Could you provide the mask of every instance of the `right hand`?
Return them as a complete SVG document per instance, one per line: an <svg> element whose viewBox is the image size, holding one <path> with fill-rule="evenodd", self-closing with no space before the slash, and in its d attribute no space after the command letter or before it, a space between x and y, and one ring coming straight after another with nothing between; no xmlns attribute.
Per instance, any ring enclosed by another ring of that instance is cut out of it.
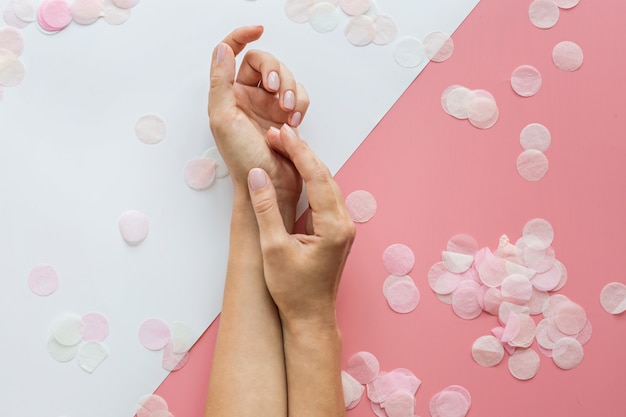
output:
<svg viewBox="0 0 626 417"><path fill-rule="evenodd" d="M284 325L302 323L335 324L335 304L339 282L348 255L355 237L355 226L345 207L343 197L328 168L321 162L304 141L300 140L289 126L283 125L278 136L269 141L273 148L291 161L304 180L311 211L311 223L306 234L288 234L283 224L277 203L276 191L268 174L260 168L250 170L248 180L251 199L259 227L266 285L278 309Z"/></svg>

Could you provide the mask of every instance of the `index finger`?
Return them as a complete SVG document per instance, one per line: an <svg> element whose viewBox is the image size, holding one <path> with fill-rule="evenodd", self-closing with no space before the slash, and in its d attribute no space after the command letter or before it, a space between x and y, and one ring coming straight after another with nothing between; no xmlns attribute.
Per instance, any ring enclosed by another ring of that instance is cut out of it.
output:
<svg viewBox="0 0 626 417"><path fill-rule="evenodd" d="M248 43L258 40L261 36L264 30L263 26L248 26L235 29L230 34L226 36L222 42L228 44L233 50L235 57L245 48Z"/></svg>

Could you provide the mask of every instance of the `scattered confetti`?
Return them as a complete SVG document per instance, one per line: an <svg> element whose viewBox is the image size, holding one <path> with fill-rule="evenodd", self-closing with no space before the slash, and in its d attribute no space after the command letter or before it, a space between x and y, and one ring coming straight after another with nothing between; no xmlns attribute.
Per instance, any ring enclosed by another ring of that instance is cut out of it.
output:
<svg viewBox="0 0 626 417"><path fill-rule="evenodd" d="M540 365L540 359L538 354L533 349L516 349L511 355L508 360L508 367L511 375L520 380L528 380L533 378L538 372Z"/></svg>
<svg viewBox="0 0 626 417"><path fill-rule="evenodd" d="M167 402L161 397L155 394L150 394L142 397L138 402L138 406L136 410L136 417L174 417L169 411Z"/></svg>
<svg viewBox="0 0 626 417"><path fill-rule="evenodd" d="M82 328L83 326L81 317L73 314L67 314L57 318L53 326L52 334L58 343L64 346L73 346L81 342L82 334Z"/></svg>
<svg viewBox="0 0 626 417"><path fill-rule="evenodd" d="M114 4L118 7L123 9L127 9L134 8L139 2L139 0L113 0L113 4Z"/></svg>
<svg viewBox="0 0 626 417"><path fill-rule="evenodd" d="M345 201L346 208L353 221L359 223L363 223L368 221L375 215L377 208L377 202L373 195L367 191L361 190L351 192L346 198Z"/></svg>
<svg viewBox="0 0 626 417"><path fill-rule="evenodd" d="M180 369L186 365L189 359L189 352L175 353L173 350L173 342L170 341L163 349L162 362L162 366L165 370L172 371L176 371Z"/></svg>
<svg viewBox="0 0 626 417"><path fill-rule="evenodd" d="M364 392L364 388L359 381L346 372L342 370L341 373L344 401L345 408L349 410L355 407L360 401Z"/></svg>
<svg viewBox="0 0 626 417"><path fill-rule="evenodd" d="M363 15L365 13L369 10L372 4L372 0L339 0L339 4L343 11L347 14L353 16Z"/></svg>
<svg viewBox="0 0 626 417"><path fill-rule="evenodd" d="M287 17L291 20L296 23L304 23L308 21L310 17L312 7L317 3L313 0L287 0L285 4L284 10Z"/></svg>
<svg viewBox="0 0 626 417"><path fill-rule="evenodd" d="M387 280L392 279L397 282L391 283L384 292L384 294L388 304L392 310L398 313L408 313L414 310L419 303L420 297L420 292L410 277L403 277L399 280L394 280L395 276L391 275Z"/></svg>
<svg viewBox="0 0 626 417"><path fill-rule="evenodd" d="M79 343L72 346L66 346L60 343L52 336L48 339L47 346L47 350L50 356L55 360L59 362L68 362L72 360L76 357L79 347Z"/></svg>
<svg viewBox="0 0 626 417"><path fill-rule="evenodd" d="M191 348L195 342L197 338L195 333L190 327L183 323L179 322L174 322L171 327L171 332L172 352L178 354L182 354L188 352Z"/></svg>
<svg viewBox="0 0 626 417"><path fill-rule="evenodd" d="M541 87L542 83L542 77L539 71L535 67L528 65L523 65L516 68L511 75L511 85L513 90L519 95L523 97L529 97L537 94ZM545 0L538 0L543 1Z"/></svg>
<svg viewBox="0 0 626 417"><path fill-rule="evenodd" d="M186 184L191 188L195 190L204 190L209 188L215 182L216 176L216 165L213 160L201 157L199 158L195 158L188 162L184 169L184 179Z"/></svg>
<svg viewBox="0 0 626 417"><path fill-rule="evenodd" d="M363 351L354 354L348 359L347 366L347 372L361 384L368 384L380 373L380 366L376 357L372 354L368 352Z"/></svg>
<svg viewBox="0 0 626 417"><path fill-rule="evenodd" d="M142 323L139 329L139 334L138 334L140 343L147 349L152 350L161 350L170 342L171 334L169 326L163 320L156 318L151 318Z"/></svg>
<svg viewBox="0 0 626 417"><path fill-rule="evenodd" d="M72 22L72 17L69 3L65 0L43 0L40 4L37 10L37 20L40 26L47 31L52 32L57 32L68 26Z"/></svg>
<svg viewBox="0 0 626 417"><path fill-rule="evenodd" d="M472 347L472 356L476 363L484 367L490 367L498 365L502 360L504 356L504 349L501 341L494 336L490 335L485 335L477 338Z"/></svg>
<svg viewBox="0 0 626 417"><path fill-rule="evenodd" d="M626 311L626 285L620 282L611 282L604 287L601 291L600 298L600 303L604 310L611 314L620 314Z"/></svg>
<svg viewBox="0 0 626 417"><path fill-rule="evenodd" d="M578 4L580 0L552 0L559 8L564 9L570 9L574 7Z"/></svg>
<svg viewBox="0 0 626 417"><path fill-rule="evenodd" d="M21 60L12 52L6 49L0 49L0 85L7 87L12 87L17 85L22 82L25 74L25 69Z"/></svg>
<svg viewBox="0 0 626 417"><path fill-rule="evenodd" d="M376 35L372 43L379 45L385 45L395 40L398 30L397 24L393 18L389 16L382 15L378 15L374 17L374 22L376 29Z"/></svg>
<svg viewBox="0 0 626 417"><path fill-rule="evenodd" d="M309 22L313 29L320 33L326 33L334 30L339 24L341 15L336 6L328 2L320 2L312 8Z"/></svg>
<svg viewBox="0 0 626 417"><path fill-rule="evenodd" d="M450 58L454 50L454 44L451 37L447 34L442 32L432 32L425 36L423 43L426 57L432 61L438 63L443 62Z"/></svg>
<svg viewBox="0 0 626 417"><path fill-rule="evenodd" d="M166 132L166 125L164 120L159 115L153 114L146 114L139 118L135 125L135 132L138 139L142 142L148 144L156 144L160 142L165 138Z"/></svg>
<svg viewBox="0 0 626 417"><path fill-rule="evenodd" d="M464 417L471 406L471 397L468 391L464 388L460 386L450 386L441 391L433 396L429 404L429 410L432 417Z"/></svg>
<svg viewBox="0 0 626 417"><path fill-rule="evenodd" d="M548 149L551 143L551 135L549 130L544 125L537 123L531 123L524 127L520 134L520 144L523 149L526 150L532 149L544 152Z"/></svg>
<svg viewBox="0 0 626 417"><path fill-rule="evenodd" d="M87 342L89 343L82 344L79 349L77 358L79 366L86 372L91 373L108 357L109 353L105 346L97 342Z"/></svg>
<svg viewBox="0 0 626 417"><path fill-rule="evenodd" d="M21 31L11 26L0 28L0 48L8 51L12 53L16 57L20 55L23 51L24 47L24 42L23 37Z"/></svg>
<svg viewBox="0 0 626 417"><path fill-rule="evenodd" d="M229 171L224 160L223 159L216 146L213 146L205 151L202 157L204 158L211 159L215 163L216 169L216 178L223 178L229 175Z"/></svg>
<svg viewBox="0 0 626 417"><path fill-rule="evenodd" d="M422 43L420 40L414 37L403 37L396 42L393 49L393 56L396 62L403 67L410 68L416 67L422 63L426 57L426 52Z"/></svg>
<svg viewBox="0 0 626 417"><path fill-rule="evenodd" d="M522 152L517 158L516 167L519 174L522 178L528 181L538 181L546 175L549 168L549 163L547 158L540 150L530 149Z"/></svg>
<svg viewBox="0 0 626 417"><path fill-rule="evenodd" d="M565 370L569 370L574 368L582 362L584 355L583 347L579 341L570 337L564 337L556 341L552 350L552 358L555 364L560 368Z"/></svg>
<svg viewBox="0 0 626 417"><path fill-rule="evenodd" d="M555 46L552 53L552 59L555 66L560 70L572 72L577 70L583 65L583 52L579 45L571 41L562 41Z"/></svg>
<svg viewBox="0 0 626 417"><path fill-rule="evenodd" d="M95 23L104 12L102 0L74 0L71 6L70 10L73 21L81 25L89 25Z"/></svg>
<svg viewBox="0 0 626 417"><path fill-rule="evenodd" d="M495 99L492 94L485 90L471 90L463 86L453 85L445 89L442 94L441 99L442 107L446 113L458 119L468 119L471 125L481 129L487 129L495 125L499 117L499 110Z"/></svg>
<svg viewBox="0 0 626 417"><path fill-rule="evenodd" d="M35 7L31 4L29 0L13 0L13 10L16 16L21 20L26 23L31 23L36 21L37 17L37 13Z"/></svg>
<svg viewBox="0 0 626 417"><path fill-rule="evenodd" d="M149 230L149 223L147 217L142 213L136 210L130 210L123 213L118 220L118 225L121 236L129 245L136 245L142 242L147 237Z"/></svg>
<svg viewBox="0 0 626 417"><path fill-rule="evenodd" d="M31 269L28 278L28 285L32 292L41 296L49 296L57 290L59 283L59 278L57 272L52 265L44 264L40 264Z"/></svg>
<svg viewBox="0 0 626 417"><path fill-rule="evenodd" d="M7 25L20 29L27 27L30 21L23 20L16 14L15 7L15 1L9 1L6 5L3 14L3 19Z"/></svg>
<svg viewBox="0 0 626 417"><path fill-rule="evenodd" d="M547 29L555 26L559 19L560 12L558 7L553 0L534 0L529 7L529 18L532 24L538 28L543 29Z"/></svg>
<svg viewBox="0 0 626 417"><path fill-rule="evenodd" d="M392 244L384 250L382 259L385 270L390 274L400 276L407 275L413 268L415 261L413 251L407 246L403 244Z"/></svg>
<svg viewBox="0 0 626 417"><path fill-rule="evenodd" d="M82 316L82 324L81 335L83 340L87 342L103 342L107 337L109 333L109 324L107 318L103 314L96 312L91 312Z"/></svg>

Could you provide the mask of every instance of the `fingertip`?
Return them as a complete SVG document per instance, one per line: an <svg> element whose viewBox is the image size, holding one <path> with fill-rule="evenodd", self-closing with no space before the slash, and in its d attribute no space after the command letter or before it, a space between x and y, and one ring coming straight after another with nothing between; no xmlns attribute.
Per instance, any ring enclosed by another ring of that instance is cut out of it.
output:
<svg viewBox="0 0 626 417"><path fill-rule="evenodd" d="M295 128L297 128L300 124L302 120L302 113L298 111L292 113L289 117L288 122L289 125Z"/></svg>
<svg viewBox="0 0 626 417"><path fill-rule="evenodd" d="M249 172L248 177L248 181L251 191L257 191L266 187L268 183L267 178L267 174L263 169L259 168L252 168Z"/></svg>

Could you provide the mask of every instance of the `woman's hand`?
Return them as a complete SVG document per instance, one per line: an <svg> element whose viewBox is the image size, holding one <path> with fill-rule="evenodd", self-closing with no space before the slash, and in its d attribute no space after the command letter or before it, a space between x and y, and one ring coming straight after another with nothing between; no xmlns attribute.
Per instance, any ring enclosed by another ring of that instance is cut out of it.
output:
<svg viewBox="0 0 626 417"><path fill-rule="evenodd" d="M295 217L295 206L301 192L302 181L291 161L270 149L266 140L279 136L277 128L286 123L294 127L299 125L308 107L309 101L305 90L297 83L289 70L271 54L256 50L247 52L237 73L235 58L249 43L258 39L264 30L261 26L237 28L214 49L211 70L211 86L209 96L209 115L211 128L218 148L227 165L232 177L236 193L240 190L247 196L247 176L250 169L257 167L264 169L272 178L285 224L292 225Z"/></svg>
<svg viewBox="0 0 626 417"><path fill-rule="evenodd" d="M343 197L329 170L316 156L304 141L300 140L290 126L284 125L280 131L280 135L270 141L273 147L291 161L304 180L311 209L311 222L306 234L290 234L285 230L277 203L276 191L267 173L259 168L252 169L249 174L250 193L259 228L266 285L278 309L284 326L298 326L300 322L335 326L335 303L339 281L355 235L355 226L345 207Z"/></svg>

